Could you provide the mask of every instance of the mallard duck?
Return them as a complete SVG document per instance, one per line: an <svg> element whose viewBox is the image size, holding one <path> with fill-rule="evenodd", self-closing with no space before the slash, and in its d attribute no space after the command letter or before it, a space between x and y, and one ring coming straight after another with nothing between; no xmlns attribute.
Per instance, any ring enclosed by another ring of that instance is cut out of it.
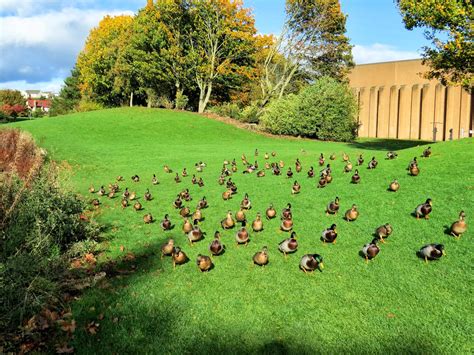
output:
<svg viewBox="0 0 474 355"><path fill-rule="evenodd" d="M356 169L354 174L351 179L351 180L353 184L357 184L360 183L361 178L359 174L358 169Z"/></svg>
<svg viewBox="0 0 474 355"><path fill-rule="evenodd" d="M89 193L94 193L95 191L95 189L93 185L90 185L89 190L88 188Z"/></svg>
<svg viewBox="0 0 474 355"><path fill-rule="evenodd" d="M198 181L194 173L192 176L191 183L193 184L197 184Z"/></svg>
<svg viewBox="0 0 474 355"><path fill-rule="evenodd" d="M94 207L98 208L100 204L100 201L97 199L93 199L91 202L91 203Z"/></svg>
<svg viewBox="0 0 474 355"><path fill-rule="evenodd" d="M259 167L258 161L256 159L253 165L253 170L260 168Z"/></svg>
<svg viewBox="0 0 474 355"><path fill-rule="evenodd" d="M364 162L364 159L362 154L360 154L358 159L357 162L360 167Z"/></svg>
<svg viewBox="0 0 474 355"><path fill-rule="evenodd" d="M361 250L361 254L365 257L366 263L376 257L380 251L380 249L377 244L378 240L379 239L375 238L369 243L365 244Z"/></svg>
<svg viewBox="0 0 474 355"><path fill-rule="evenodd" d="M425 219L429 219L429 215L432 211L432 202L431 198L428 198L425 202L417 206L415 212L416 218L419 219L420 217L424 217Z"/></svg>
<svg viewBox="0 0 474 355"><path fill-rule="evenodd" d="M271 205L266 209L266 217L268 220L272 219L276 217L276 211L273 206L273 204L269 204Z"/></svg>
<svg viewBox="0 0 474 355"><path fill-rule="evenodd" d="M246 221L246 216L244 211L241 207L240 210L236 212L235 217L236 221L240 223Z"/></svg>
<svg viewBox="0 0 474 355"><path fill-rule="evenodd" d="M350 159L348 155L344 152L342 158L343 158L343 162L348 162Z"/></svg>
<svg viewBox="0 0 474 355"><path fill-rule="evenodd" d="M418 165L416 164L412 165L411 165L409 169L410 175L414 176L418 176L420 171Z"/></svg>
<svg viewBox="0 0 474 355"><path fill-rule="evenodd" d="M287 254L293 253L297 251L298 245L297 237L296 232L293 231L290 237L280 242L278 248L284 255L286 259Z"/></svg>
<svg viewBox="0 0 474 355"><path fill-rule="evenodd" d="M230 189L227 190L222 193L222 196L223 200L228 200L232 198L232 190Z"/></svg>
<svg viewBox="0 0 474 355"><path fill-rule="evenodd" d="M429 244L424 246L418 251L418 255L425 260L426 264L429 260L436 260L440 259L443 255L446 255L445 249L443 244L438 244L432 243L434 244Z"/></svg>
<svg viewBox="0 0 474 355"><path fill-rule="evenodd" d="M273 175L278 176L281 174L281 171L278 165L276 164L274 164L272 168L272 171Z"/></svg>
<svg viewBox="0 0 474 355"><path fill-rule="evenodd" d="M151 181L152 185L158 185L159 183L159 182L155 174L154 173Z"/></svg>
<svg viewBox="0 0 474 355"><path fill-rule="evenodd" d="M254 265L264 266L268 264L269 260L268 253L268 249L265 245L262 250L255 253L252 259Z"/></svg>
<svg viewBox="0 0 474 355"><path fill-rule="evenodd" d="M337 196L334 201L329 202L326 209L326 213L327 215L332 214L337 214L339 210L340 206L339 198Z"/></svg>
<svg viewBox="0 0 474 355"><path fill-rule="evenodd" d="M192 198L189 192L189 189L186 189L181 192L181 196L184 200L189 202L190 200L191 202Z"/></svg>
<svg viewBox="0 0 474 355"><path fill-rule="evenodd" d="M247 193L246 193L243 200L241 202L240 207L243 209L247 210L251 209L251 202Z"/></svg>
<svg viewBox="0 0 474 355"><path fill-rule="evenodd" d="M287 178L291 178L293 177L293 173L291 167L289 167L286 174L287 176Z"/></svg>
<svg viewBox="0 0 474 355"><path fill-rule="evenodd" d="M115 190L111 190L113 191L110 191L107 195L109 199L113 199L115 196Z"/></svg>
<svg viewBox="0 0 474 355"><path fill-rule="evenodd" d="M187 236L191 246L193 245L193 243L198 241L202 239L203 237L203 233L200 228L198 222L200 222L196 219L195 218L193 225L193 229L189 232Z"/></svg>
<svg viewBox="0 0 474 355"><path fill-rule="evenodd" d="M238 170L237 166L236 165L232 165L232 168L231 169L233 173L237 172Z"/></svg>
<svg viewBox="0 0 474 355"><path fill-rule="evenodd" d="M375 235L379 238L382 243L384 243L384 237L385 239L387 238L392 234L393 230L392 226L389 224L387 223L383 225L378 227L375 231Z"/></svg>
<svg viewBox="0 0 474 355"><path fill-rule="evenodd" d="M188 217L191 213L190 208L187 206L183 206L180 211L179 214L183 217Z"/></svg>
<svg viewBox="0 0 474 355"><path fill-rule="evenodd" d="M336 158L336 154L334 153L333 152L330 156L330 160L335 160Z"/></svg>
<svg viewBox="0 0 474 355"><path fill-rule="evenodd" d="M181 201L181 196L178 194L176 199L174 200L173 204L174 208L179 209L180 209L183 203L182 199Z"/></svg>
<svg viewBox="0 0 474 355"><path fill-rule="evenodd" d="M306 273L311 272L309 273L313 273L317 268L321 273L324 268L323 259L321 255L317 254L305 254L301 259L299 265L300 269Z"/></svg>
<svg viewBox="0 0 474 355"><path fill-rule="evenodd" d="M465 220L465 212L461 211L459 215L459 220L458 220L452 224L450 229L451 233L455 238L459 238L466 232L467 228L467 224Z"/></svg>
<svg viewBox="0 0 474 355"><path fill-rule="evenodd" d="M203 218L201 210L198 206L197 208L193 214L192 217L193 220L196 220L201 221Z"/></svg>
<svg viewBox="0 0 474 355"><path fill-rule="evenodd" d="M175 266L184 264L189 260L186 254L178 247L174 247L172 254L173 268L177 267Z"/></svg>
<svg viewBox="0 0 474 355"><path fill-rule="evenodd" d="M371 161L368 164L368 169L375 169L377 167L378 163L376 159L374 158L376 157L372 157Z"/></svg>
<svg viewBox="0 0 474 355"><path fill-rule="evenodd" d="M179 176L177 172L174 178L174 180L176 183L180 183L181 181L180 177Z"/></svg>
<svg viewBox="0 0 474 355"><path fill-rule="evenodd" d="M152 195L149 190L148 187L144 195L144 199L147 201L151 201L152 199Z"/></svg>
<svg viewBox="0 0 474 355"><path fill-rule="evenodd" d="M160 225L162 229L166 231L167 230L171 230L172 226L172 224L169 218L168 214L165 214L164 218L161 222Z"/></svg>
<svg viewBox="0 0 474 355"><path fill-rule="evenodd" d="M197 265L200 271L203 272L207 272L212 268L213 264L211 259L209 256L198 254L197 261Z"/></svg>
<svg viewBox="0 0 474 355"><path fill-rule="evenodd" d="M131 178L133 182L138 183L140 180L139 176L136 174L131 177Z"/></svg>
<svg viewBox="0 0 474 355"><path fill-rule="evenodd" d="M161 245L161 258L165 257L163 256L168 256L172 255L174 248L175 243L173 239L169 239L167 242Z"/></svg>
<svg viewBox="0 0 474 355"><path fill-rule="evenodd" d="M331 183L332 181L332 175L328 174L326 174L325 176L324 174L324 179L325 179L327 184Z"/></svg>
<svg viewBox="0 0 474 355"><path fill-rule="evenodd" d="M187 177L188 176L187 169L185 168L183 168L182 173L181 172L182 177Z"/></svg>
<svg viewBox="0 0 474 355"><path fill-rule="evenodd" d="M307 173L308 177L309 178L313 178L315 176L315 172L313 167L312 165Z"/></svg>
<svg viewBox="0 0 474 355"><path fill-rule="evenodd" d="M258 149L255 149L255 151L254 156L258 156L259 154Z"/></svg>
<svg viewBox="0 0 474 355"><path fill-rule="evenodd" d="M337 235L336 224L332 224L331 226L323 231L321 236L321 240L325 243L331 243L335 244L336 242Z"/></svg>
<svg viewBox="0 0 474 355"><path fill-rule="evenodd" d="M321 175L320 179L319 179L317 187L320 188L324 188L327 184L326 175Z"/></svg>
<svg viewBox="0 0 474 355"><path fill-rule="evenodd" d="M265 175L265 171L263 170L261 170L257 172L257 177L264 177Z"/></svg>
<svg viewBox="0 0 474 355"><path fill-rule="evenodd" d="M291 219L292 217L292 209L291 211L292 206L291 203L288 203L286 207L282 210L282 219Z"/></svg>
<svg viewBox="0 0 474 355"><path fill-rule="evenodd" d="M301 189L301 185L296 181L295 181L292 186L292 194L296 194L300 193Z"/></svg>
<svg viewBox="0 0 474 355"><path fill-rule="evenodd" d="M122 196L124 199L128 199L130 195L130 193L128 189L129 188L125 188L125 190L122 195Z"/></svg>
<svg viewBox="0 0 474 355"><path fill-rule="evenodd" d="M123 176L119 175L116 177L116 180L117 182L124 181L124 180Z"/></svg>
<svg viewBox="0 0 474 355"><path fill-rule="evenodd" d="M252 228L254 232L259 232L263 230L263 221L262 221L260 212L258 212L256 216L256 218L252 223Z"/></svg>
<svg viewBox="0 0 474 355"><path fill-rule="evenodd" d="M183 223L182 230L184 234L188 234L193 228L193 226L187 218L185 218Z"/></svg>
<svg viewBox="0 0 474 355"><path fill-rule="evenodd" d="M333 172L332 171L330 164L327 164L325 168L322 170L321 171L321 175L329 175Z"/></svg>
<svg viewBox="0 0 474 355"><path fill-rule="evenodd" d="M388 151L390 152L387 152L387 158L388 160L392 160L398 157L398 153L392 151Z"/></svg>
<svg viewBox="0 0 474 355"><path fill-rule="evenodd" d="M399 190L400 186L400 185L396 178L395 180L392 181L389 186L389 190L395 192Z"/></svg>
<svg viewBox="0 0 474 355"><path fill-rule="evenodd" d="M271 154L273 158L274 157L276 156L276 152L274 151L273 150Z"/></svg>
<svg viewBox="0 0 474 355"><path fill-rule="evenodd" d="M216 256L220 255L224 251L225 247L220 240L221 236L220 232L218 231L217 230L214 234L214 240L210 243L209 247L209 250L213 256Z"/></svg>
<svg viewBox="0 0 474 355"><path fill-rule="evenodd" d="M323 153L321 153L319 159L318 164L319 162L319 166L323 166L325 162L324 156Z"/></svg>
<svg viewBox="0 0 474 355"><path fill-rule="evenodd" d="M295 171L298 173L302 171L302 167L301 163L297 157L295 164Z"/></svg>
<svg viewBox="0 0 474 355"><path fill-rule="evenodd" d="M97 193L98 196L104 196L106 193L104 186L102 185Z"/></svg>
<svg viewBox="0 0 474 355"><path fill-rule="evenodd" d="M271 168L271 166L269 162L265 162L265 165L264 166L266 170L272 169Z"/></svg>
<svg viewBox="0 0 474 355"><path fill-rule="evenodd" d="M128 198L131 202L132 201L136 199L137 197L137 196L135 191L133 191L129 194Z"/></svg>
<svg viewBox="0 0 474 355"><path fill-rule="evenodd" d="M223 229L230 229L234 227L235 225L235 221L232 216L232 212L230 211L228 211L226 217L221 221L221 225Z"/></svg>
<svg viewBox="0 0 474 355"><path fill-rule="evenodd" d="M417 165L418 164L417 159L417 157L414 157L413 160L411 160L407 168L407 170L411 170L410 169L413 165Z"/></svg>
<svg viewBox="0 0 474 355"><path fill-rule="evenodd" d="M128 207L128 200L125 198L124 197L121 201L121 205L123 209L127 207Z"/></svg>
<svg viewBox="0 0 474 355"><path fill-rule="evenodd" d="M201 200L198 203L199 208L202 209L208 208L208 204L207 200L205 196L203 196Z"/></svg>
<svg viewBox="0 0 474 355"><path fill-rule="evenodd" d="M220 185L224 185L225 181L225 177L222 175L221 175L218 180L218 184Z"/></svg>
<svg viewBox="0 0 474 355"><path fill-rule="evenodd" d="M247 245L249 241L249 234L246 228L246 225L245 220L242 224L241 228L236 232L235 237L237 244L237 245L242 244L243 244Z"/></svg>
<svg viewBox="0 0 474 355"><path fill-rule="evenodd" d="M343 172L346 173L352 171L353 167L352 163L349 161L347 161Z"/></svg>
<svg viewBox="0 0 474 355"><path fill-rule="evenodd" d="M422 156L426 158L430 157L432 153L431 151L431 147L429 147L423 151Z"/></svg>
<svg viewBox="0 0 474 355"><path fill-rule="evenodd" d="M293 220L291 218L287 219L283 219L283 217L280 225L280 229L283 231L287 232L292 230L293 226Z"/></svg>
<svg viewBox="0 0 474 355"><path fill-rule="evenodd" d="M241 159L245 166L247 163L247 159L244 153L243 155L242 153L241 158Z"/></svg>
<svg viewBox="0 0 474 355"><path fill-rule="evenodd" d="M203 187L204 186L204 182L201 176L198 181L198 185L199 187Z"/></svg>
<svg viewBox="0 0 474 355"><path fill-rule="evenodd" d="M144 215L143 220L145 224L149 224L153 222L153 216L149 213Z"/></svg>
<svg viewBox="0 0 474 355"><path fill-rule="evenodd" d="M266 152L264 155L264 159L267 160L269 159L269 154Z"/></svg>
<svg viewBox="0 0 474 355"><path fill-rule="evenodd" d="M355 204L353 204L351 209L347 210L345 213L345 219L348 221L354 221L358 218L359 214L357 207Z"/></svg>
<svg viewBox="0 0 474 355"><path fill-rule="evenodd" d="M136 211L140 211L142 208L142 206L140 202L138 201L136 201L133 206L134 210Z"/></svg>
<svg viewBox="0 0 474 355"><path fill-rule="evenodd" d="M203 171L202 165L201 167L198 163L195 163L195 170L199 173Z"/></svg>
<svg viewBox="0 0 474 355"><path fill-rule="evenodd" d="M173 172L172 169L170 169L168 165L164 165L164 169L165 173L171 173Z"/></svg>
<svg viewBox="0 0 474 355"><path fill-rule="evenodd" d="M278 165L279 165L280 168L284 168L285 164L282 160L280 160Z"/></svg>

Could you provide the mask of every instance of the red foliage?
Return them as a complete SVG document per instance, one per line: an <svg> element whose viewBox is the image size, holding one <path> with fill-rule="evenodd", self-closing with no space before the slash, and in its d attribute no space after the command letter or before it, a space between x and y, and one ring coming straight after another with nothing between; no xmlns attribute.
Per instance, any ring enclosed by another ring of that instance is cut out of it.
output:
<svg viewBox="0 0 474 355"><path fill-rule="evenodd" d="M15 117L16 117L26 112L26 107L23 105L17 104L13 105L7 104L5 104L1 106L0 111L1 111L8 116Z"/></svg>

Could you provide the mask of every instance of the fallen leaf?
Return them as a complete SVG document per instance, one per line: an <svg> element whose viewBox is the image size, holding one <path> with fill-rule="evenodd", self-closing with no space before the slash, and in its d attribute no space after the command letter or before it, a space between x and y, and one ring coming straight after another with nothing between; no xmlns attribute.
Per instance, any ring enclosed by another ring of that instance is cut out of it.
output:
<svg viewBox="0 0 474 355"><path fill-rule="evenodd" d="M131 261L135 260L135 255L133 253L129 252L124 258L124 260L129 261Z"/></svg>
<svg viewBox="0 0 474 355"><path fill-rule="evenodd" d="M125 248L122 244L120 247L120 251L122 252L126 249Z"/></svg>
<svg viewBox="0 0 474 355"><path fill-rule="evenodd" d="M96 263L96 259L92 253L88 253L84 255L84 258L86 262L90 264L94 264Z"/></svg>
<svg viewBox="0 0 474 355"><path fill-rule="evenodd" d="M71 267L72 268L77 269L82 267L82 261L80 259L76 259L72 261L70 265Z"/></svg>
<svg viewBox="0 0 474 355"><path fill-rule="evenodd" d="M395 318L396 317L395 314L391 313L388 313L387 316L389 318Z"/></svg>
<svg viewBox="0 0 474 355"><path fill-rule="evenodd" d="M103 320L104 318L104 314L102 313L101 312L98 316L98 320Z"/></svg>
<svg viewBox="0 0 474 355"><path fill-rule="evenodd" d="M86 328L89 333L93 335L97 334L99 326L99 323L97 323L94 321L93 321L89 323Z"/></svg>
<svg viewBox="0 0 474 355"><path fill-rule="evenodd" d="M56 353L59 354L73 353L74 352L74 348L73 347L69 347L67 343L63 344L57 344L56 347Z"/></svg>
<svg viewBox="0 0 474 355"><path fill-rule="evenodd" d="M69 333L73 333L74 332L76 328L76 324L75 320L67 321L63 320L59 320L58 322L62 330Z"/></svg>

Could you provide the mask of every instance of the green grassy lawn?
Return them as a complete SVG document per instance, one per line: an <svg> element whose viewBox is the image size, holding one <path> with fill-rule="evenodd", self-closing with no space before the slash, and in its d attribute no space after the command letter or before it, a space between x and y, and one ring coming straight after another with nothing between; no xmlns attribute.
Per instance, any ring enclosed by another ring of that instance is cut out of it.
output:
<svg viewBox="0 0 474 355"><path fill-rule="evenodd" d="M474 214L474 145L472 139L432 144L433 156L428 159L419 158L421 174L417 177L407 175L406 167L413 156L420 156L425 147L415 142L400 141L362 140L352 144L270 138L192 114L135 108L100 111L10 124L31 132L55 160L68 162L71 168L64 182L89 200L88 187L112 184L118 174L127 179L119 185L142 195L148 187L155 198L151 202L142 201L144 211L120 208L120 197L110 200L104 197L95 218L106 226L103 261L122 259L129 251L135 254L135 272L110 278L110 287L90 289L73 304L73 314L78 324L73 345L78 353L207 353L211 352L314 353L473 353L473 273L472 228L458 241L444 233L463 208L470 225ZM197 254L205 253L227 210L236 211L246 191L254 206L246 216L251 222L258 211L263 213L271 201L279 212L289 202L293 205L294 229L299 235L299 250L285 260L276 247L288 234L279 231L279 218L264 222L265 231L257 235L252 233L248 247L236 247L234 230L223 232L226 254L215 258L215 267L210 273L200 273L195 264ZM295 175L303 187L300 195L291 195L292 179L268 174L263 178L242 174L241 153L252 159L255 148L260 150L259 163L263 166L265 152L277 151L277 159L293 167L297 156L303 164L303 172ZM188 205L193 209L204 194L210 203L201 226L208 236L191 248L181 230L181 219L172 205L176 193L188 187L194 199ZM395 229L375 260L367 265L357 252L371 239L375 228L388 221ZM321 151L327 158L335 151L338 159L332 162L334 182L324 189L316 189L317 179L308 179L306 172L312 164L319 172L317 161ZM239 171L232 176L238 187L238 193L231 201L222 201L224 188L217 183L223 160L237 159ZM209 166L200 174L206 183L203 188L192 185L188 176L179 185L162 169L165 163L179 173L185 166L192 175L194 164L201 159ZM170 258L160 259L159 246L172 236L190 257L190 262L173 270ZM357 155L363 152L366 162L360 170L362 180L359 185L350 184L351 174L343 174L342 152L348 153L355 164ZM303 254L317 252L324 257L325 269L309 277L299 270L298 263ZM427 265L415 254L424 243L443 242L448 255ZM410 213L429 197L433 198L433 211L429 220L416 220ZM265 268L252 267L251 256L265 245L270 249L270 264ZM337 223L339 236L335 245L323 245L319 238L322 230ZM341 197L341 214L334 216L325 216L325 205L337 196ZM343 220L343 214L354 202L359 206L360 218L352 224ZM163 232L158 224L166 212L177 226L173 231ZM100 325L97 335L87 334L86 325L95 319ZM395 177L402 186L398 193L387 192L387 187ZM365 169L372 155L379 159L379 166L373 171ZM146 226L142 220L144 213L152 213L158 222ZM399 159L387 161L385 156L388 149L398 150ZM150 184L153 172L161 182L157 187ZM138 184L129 179L135 173L142 178Z"/></svg>

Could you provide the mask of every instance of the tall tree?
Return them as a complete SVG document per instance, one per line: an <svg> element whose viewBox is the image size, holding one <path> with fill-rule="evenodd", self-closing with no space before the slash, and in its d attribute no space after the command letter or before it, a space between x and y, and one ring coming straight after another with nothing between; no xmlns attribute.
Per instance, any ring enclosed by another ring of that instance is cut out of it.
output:
<svg viewBox="0 0 474 355"><path fill-rule="evenodd" d="M425 74L426 78L431 79L435 78L445 85L461 85L467 89L474 89L474 4L471 0L396 0L407 29L421 28L425 29L424 34L426 39L431 42L431 46L423 46L423 63L428 65L430 69Z"/></svg>
<svg viewBox="0 0 474 355"><path fill-rule="evenodd" d="M85 47L79 55L76 66L79 72L80 80L80 86L82 95L97 101L107 106L117 106L122 104L133 93L133 89L130 84L130 72L122 68L116 68L117 59L119 58L130 38L130 31L133 19L132 17L123 15L114 17L107 16L100 22L98 27L93 29L86 40ZM126 76L122 78L116 77L122 74Z"/></svg>
<svg viewBox="0 0 474 355"><path fill-rule="evenodd" d="M71 71L71 75L64 80L64 84L60 91L59 95L52 98L51 108L49 112L50 116L54 116L67 113L72 112L81 99L79 72L75 66Z"/></svg>
<svg viewBox="0 0 474 355"><path fill-rule="evenodd" d="M190 59L194 63L193 72L194 79L199 91L199 97L198 112L204 112L212 93L213 88L217 81L225 79L233 80L252 76L255 64L255 37L256 31L253 18L249 9L244 8L242 0L191 0L189 12L193 30L189 35L189 51Z"/></svg>

